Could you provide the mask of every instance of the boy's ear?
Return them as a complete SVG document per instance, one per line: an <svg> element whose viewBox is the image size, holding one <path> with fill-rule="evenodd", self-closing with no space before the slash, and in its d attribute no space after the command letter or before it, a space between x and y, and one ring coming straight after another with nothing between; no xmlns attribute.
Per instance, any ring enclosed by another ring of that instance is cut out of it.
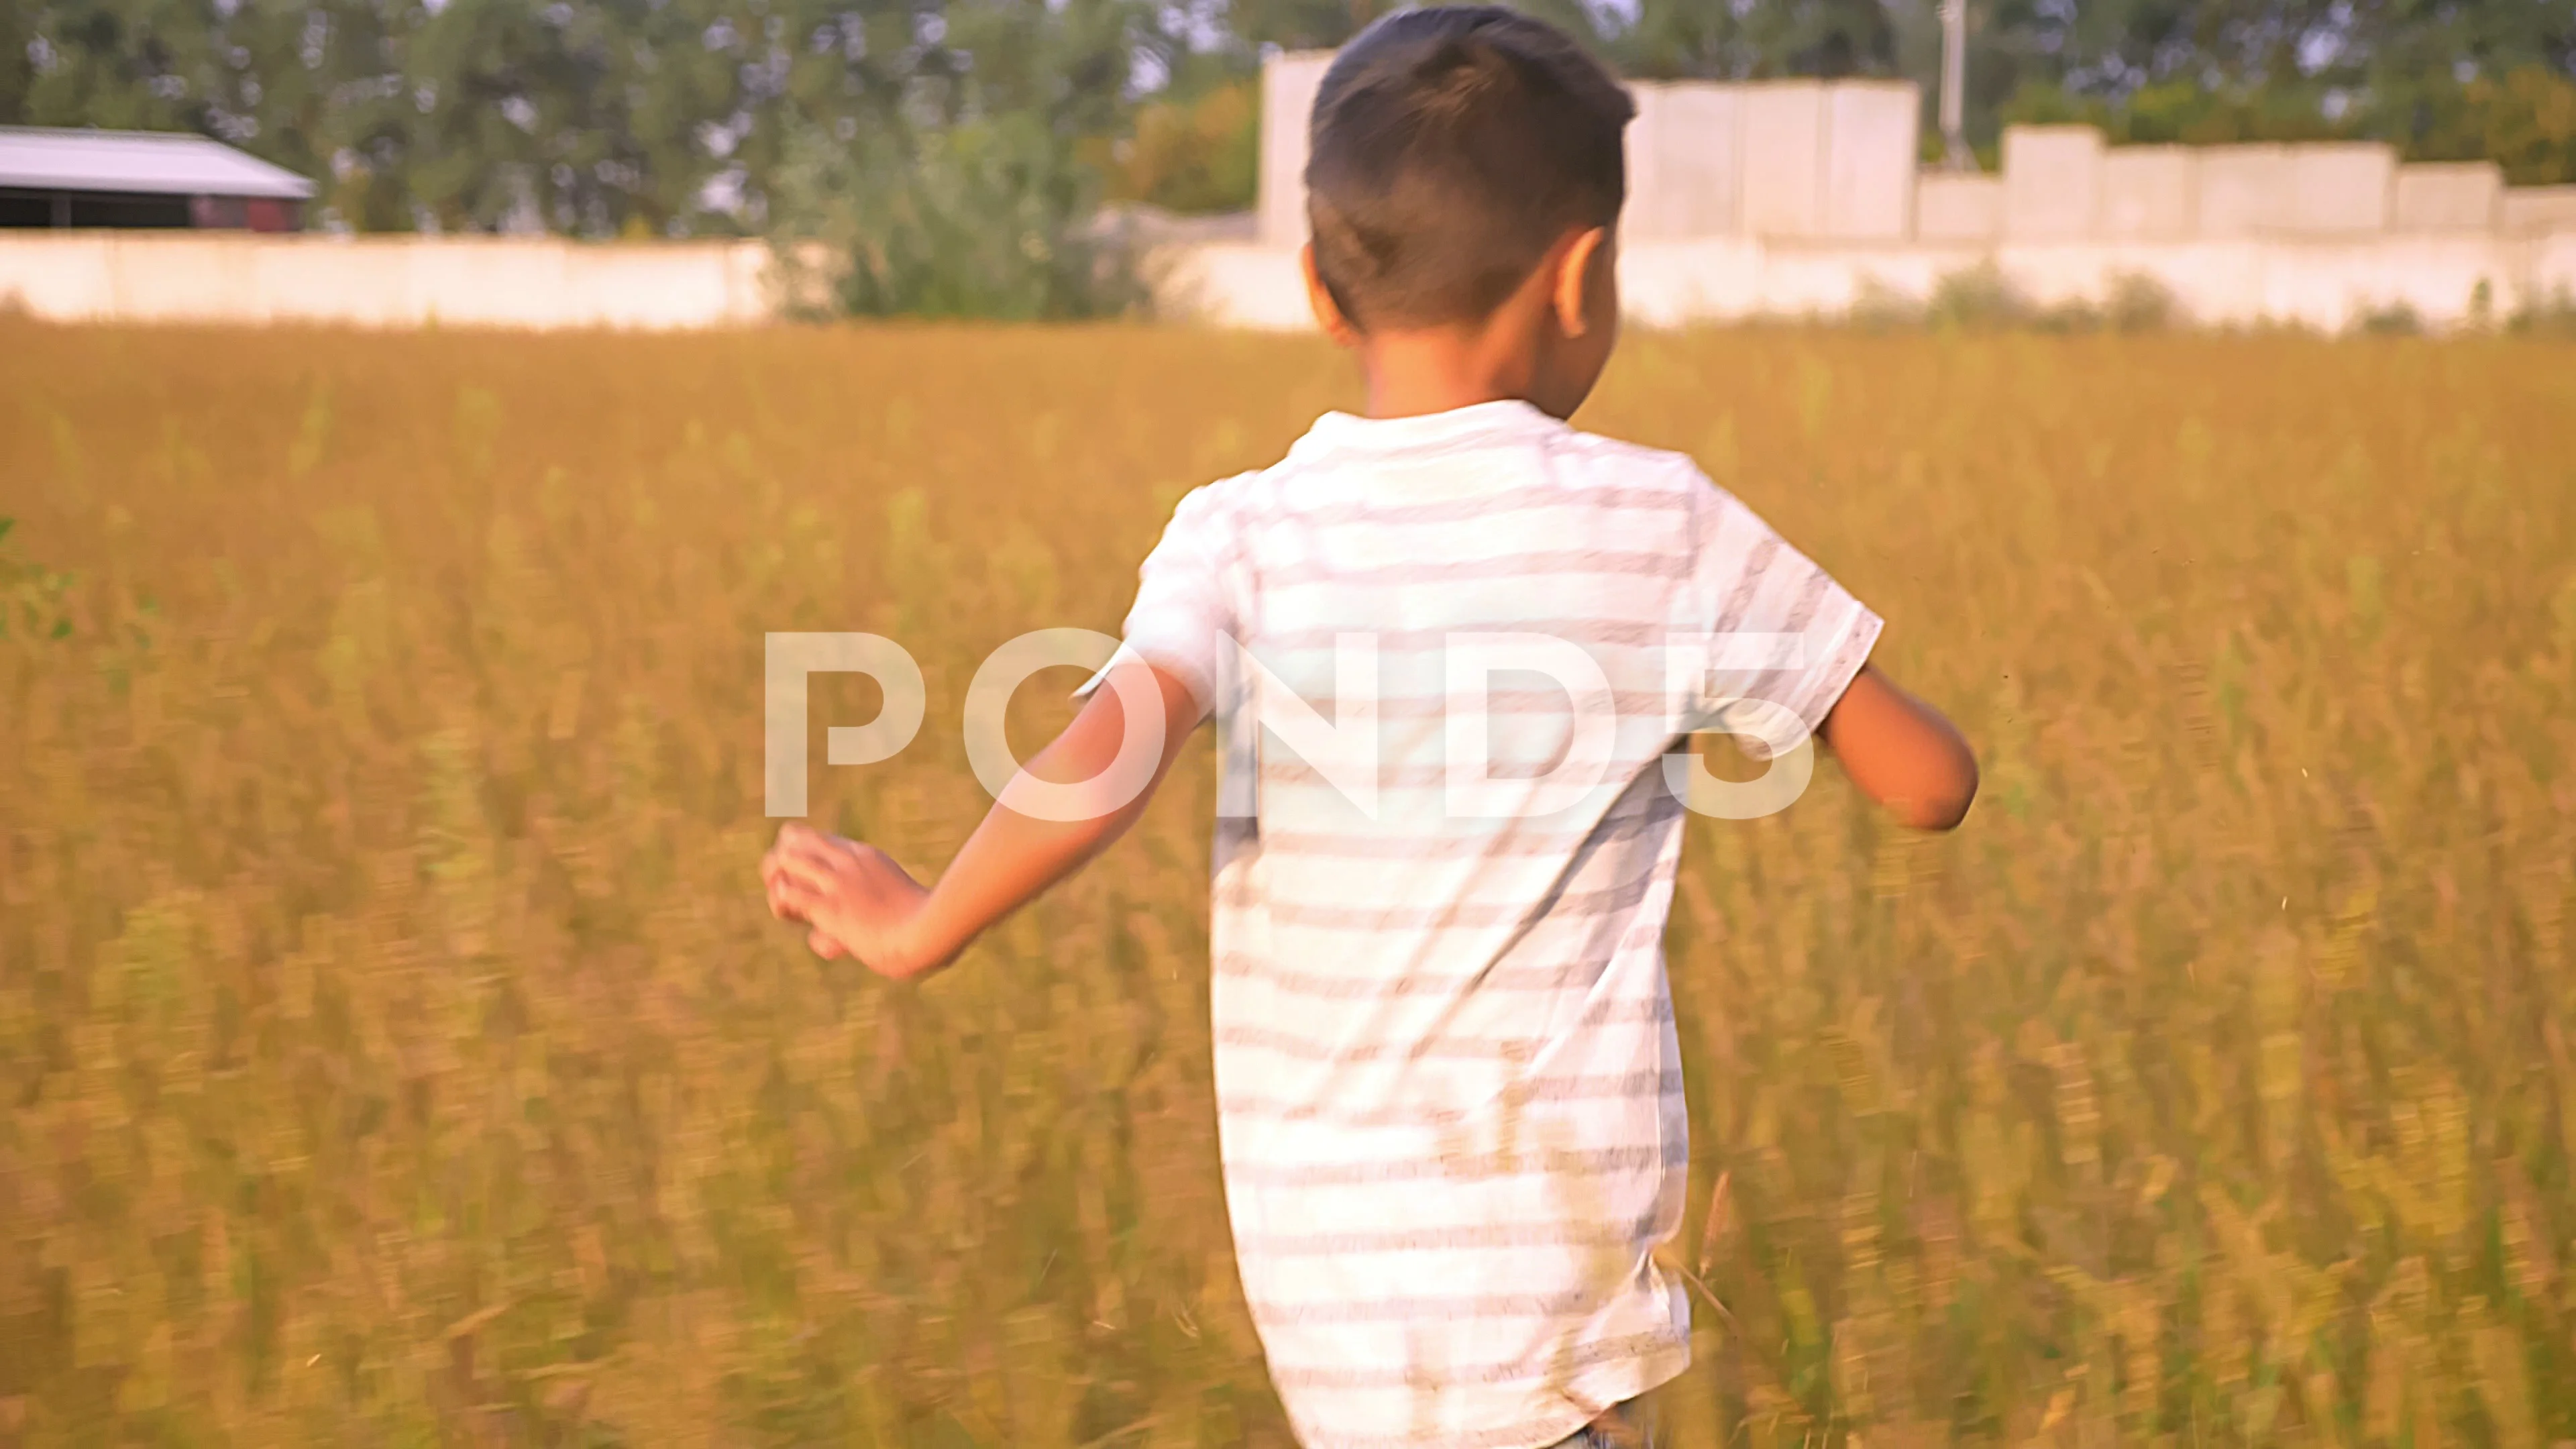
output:
<svg viewBox="0 0 2576 1449"><path fill-rule="evenodd" d="M1567 338L1583 337L1590 327L1588 300L1594 267L1611 264L1605 250L1607 228L1593 227L1573 237L1564 247L1558 259L1551 299L1559 326Z"/></svg>
<svg viewBox="0 0 2576 1449"><path fill-rule="evenodd" d="M1352 347L1358 340L1358 331L1344 315L1321 278L1315 260L1313 248L1310 242L1299 250L1300 264L1312 312L1321 329L1339 346Z"/></svg>

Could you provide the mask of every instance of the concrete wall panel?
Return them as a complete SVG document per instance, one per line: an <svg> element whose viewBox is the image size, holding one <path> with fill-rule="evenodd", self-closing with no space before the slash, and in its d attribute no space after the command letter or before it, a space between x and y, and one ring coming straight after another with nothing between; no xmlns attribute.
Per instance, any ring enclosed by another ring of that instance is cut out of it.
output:
<svg viewBox="0 0 2576 1449"><path fill-rule="evenodd" d="M2413 232L2490 231L2496 227L2504 188L2501 168L2491 161L2456 163L2419 163L2398 166L2394 180L2392 225L2396 230Z"/></svg>
<svg viewBox="0 0 2576 1449"><path fill-rule="evenodd" d="M1743 231L1756 236L1810 239L1823 233L1826 124L1825 86L1815 82L1771 82L1742 87L1744 124L1742 160L1741 221Z"/></svg>
<svg viewBox="0 0 2576 1449"><path fill-rule="evenodd" d="M2003 235L2004 182L1998 177L1959 173L1924 172L1916 185L1915 234L1924 243L1992 243Z"/></svg>
<svg viewBox="0 0 2576 1449"><path fill-rule="evenodd" d="M1662 84L1641 83L1631 87L1640 112L1628 130L1629 203L1623 223L1623 234L1645 240L1730 235L1741 229L1741 166L1744 146L1745 98L1741 88L1700 82Z"/></svg>
<svg viewBox="0 0 2576 1449"><path fill-rule="evenodd" d="M2176 146L2131 146L2108 149L2103 158L2098 233L2105 240L2173 240L2191 237L2197 228L2198 178L2197 157L2191 148Z"/></svg>
<svg viewBox="0 0 2576 1449"><path fill-rule="evenodd" d="M1920 90L1910 83L1844 82L1828 87L1826 99L1823 235L1842 241L1897 241L1912 232L1911 209L1919 157Z"/></svg>
<svg viewBox="0 0 2576 1449"><path fill-rule="evenodd" d="M2014 241L2078 240L2092 237L2098 229L2105 147L2099 130L2078 126L2007 126L2003 139L2005 236Z"/></svg>
<svg viewBox="0 0 2576 1449"><path fill-rule="evenodd" d="M2199 189L2197 233L2205 239L2225 240L2276 234L2286 229L2289 171L2288 148L2276 145L2233 145L2200 148L2198 157Z"/></svg>
<svg viewBox="0 0 2576 1449"><path fill-rule="evenodd" d="M35 230L0 232L0 312L20 311L48 321L109 320L118 316L117 257L109 233L93 233L78 237Z"/></svg>
<svg viewBox="0 0 2576 1449"><path fill-rule="evenodd" d="M2508 233L2520 235L2576 232L2576 185L2513 187L2504 191L2499 210L2501 228Z"/></svg>
<svg viewBox="0 0 2576 1449"><path fill-rule="evenodd" d="M230 304L263 320L335 323L372 327L419 325L431 320L466 321L453 304L440 316L438 295L431 293L425 305L414 302L423 292L420 278L425 271L470 289L477 286L473 267L420 266L413 253L428 248L427 238L406 247L400 240L369 238L343 244L263 248L253 252L257 277L255 293ZM532 299L498 279L506 264L485 278L490 296L497 302L525 305ZM512 251L532 246L561 246L541 240L511 239L495 243ZM441 238L451 248L473 248L476 238ZM548 281L560 283L559 268Z"/></svg>
<svg viewBox="0 0 2576 1449"><path fill-rule="evenodd" d="M252 250L221 245L217 237L179 233L166 248L149 248L129 233L100 234L110 253L110 302L120 314L190 322L224 320L228 311L239 311L247 322L272 321L276 299L261 288Z"/></svg>
<svg viewBox="0 0 2576 1449"><path fill-rule="evenodd" d="M1254 243L1171 244L1148 258L1147 274L1153 279L1157 311L1165 317L1220 326L1276 331L1309 330L1315 325L1295 250Z"/></svg>
<svg viewBox="0 0 2576 1449"><path fill-rule="evenodd" d="M409 305L422 319L440 324L503 325L533 297L547 297L549 309L570 327L595 324L596 307L586 288L576 286L565 264L564 244L502 247L480 246L475 239L463 239L463 246L413 250L401 258L410 284ZM599 259L610 266L617 265L604 254Z"/></svg>
<svg viewBox="0 0 2576 1449"><path fill-rule="evenodd" d="M1332 51L1285 52L1265 59L1262 78L1258 196L1259 234L1266 245L1300 247L1307 241L1304 172L1308 157L1311 114L1322 77L1332 58Z"/></svg>
<svg viewBox="0 0 2576 1449"><path fill-rule="evenodd" d="M2382 143L2306 143L2287 148L2289 178L2287 228L2297 235L2370 235L2389 229L2397 164L2394 149Z"/></svg>
<svg viewBox="0 0 2576 1449"><path fill-rule="evenodd" d="M48 321L248 323L305 322L365 326L475 325L536 330L592 327L660 330L758 324L773 316L772 261L766 242L582 244L553 238L284 236L35 231L0 234L0 294Z"/></svg>
<svg viewBox="0 0 2576 1449"><path fill-rule="evenodd" d="M2518 292L2521 305L2537 307L2576 307L2576 225L2544 234L2530 244L2533 255L2529 273Z"/></svg>
<svg viewBox="0 0 2576 1449"><path fill-rule="evenodd" d="M2147 277L2168 291L2185 319L2207 325L2290 323L2332 331L2350 327L2371 312L2402 304L2436 327L2468 322L2481 282L2499 314L2521 300L2576 295L2576 227L2529 242L2469 234L2175 242L1917 243L1904 245L1804 244L1741 237L1639 242L1622 250L1620 278L1628 314L1642 324L1675 326L1707 321L1839 315L1876 297L1928 298L1941 279L1993 261L2022 294L2042 304L2106 300L2123 278ZM1237 326L1307 326L1292 259L1286 252L1208 247L1205 277L1214 303L1198 315Z"/></svg>
<svg viewBox="0 0 2576 1449"><path fill-rule="evenodd" d="M1676 326L1714 319L1837 317L1881 298L1926 298L1942 276L1974 265L1977 248L1835 243L1827 246L1775 245L1744 237L1643 244L1621 254L1621 287L1630 318L1645 325Z"/></svg>

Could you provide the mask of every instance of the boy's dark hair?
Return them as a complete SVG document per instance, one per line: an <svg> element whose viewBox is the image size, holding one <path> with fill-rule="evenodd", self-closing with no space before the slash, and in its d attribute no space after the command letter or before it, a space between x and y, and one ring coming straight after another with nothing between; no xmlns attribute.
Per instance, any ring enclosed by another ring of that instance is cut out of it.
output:
<svg viewBox="0 0 2576 1449"><path fill-rule="evenodd" d="M1614 224L1625 196L1623 129L1636 112L1628 93L1570 35L1544 22L1491 4L1403 10L1381 19L1345 46L1322 78L1311 121L1308 207L1317 272L1344 316L1355 326L1424 326L1482 320L1520 286L1567 230Z"/></svg>

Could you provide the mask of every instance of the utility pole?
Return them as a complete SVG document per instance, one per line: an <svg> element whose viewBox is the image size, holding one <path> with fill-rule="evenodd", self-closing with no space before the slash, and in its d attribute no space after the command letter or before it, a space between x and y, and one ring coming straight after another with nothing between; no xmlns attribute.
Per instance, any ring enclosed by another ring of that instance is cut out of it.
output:
<svg viewBox="0 0 2576 1449"><path fill-rule="evenodd" d="M1965 140L1963 118L1965 74L1966 0L1941 0L1940 9L1943 42L1941 82L1939 97L1939 124L1944 143L1946 166L1955 171L1974 171L1976 162Z"/></svg>

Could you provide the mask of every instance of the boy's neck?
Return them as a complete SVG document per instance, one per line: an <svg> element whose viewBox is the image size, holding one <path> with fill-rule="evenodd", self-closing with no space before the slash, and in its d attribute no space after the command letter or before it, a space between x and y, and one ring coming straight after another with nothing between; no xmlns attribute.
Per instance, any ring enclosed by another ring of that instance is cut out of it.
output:
<svg viewBox="0 0 2576 1449"><path fill-rule="evenodd" d="M1544 407L1533 395L1536 369L1527 348L1508 345L1492 328L1427 328L1376 332L1365 337L1359 348L1367 389L1366 415L1378 419L1424 416L1495 401L1518 400Z"/></svg>

